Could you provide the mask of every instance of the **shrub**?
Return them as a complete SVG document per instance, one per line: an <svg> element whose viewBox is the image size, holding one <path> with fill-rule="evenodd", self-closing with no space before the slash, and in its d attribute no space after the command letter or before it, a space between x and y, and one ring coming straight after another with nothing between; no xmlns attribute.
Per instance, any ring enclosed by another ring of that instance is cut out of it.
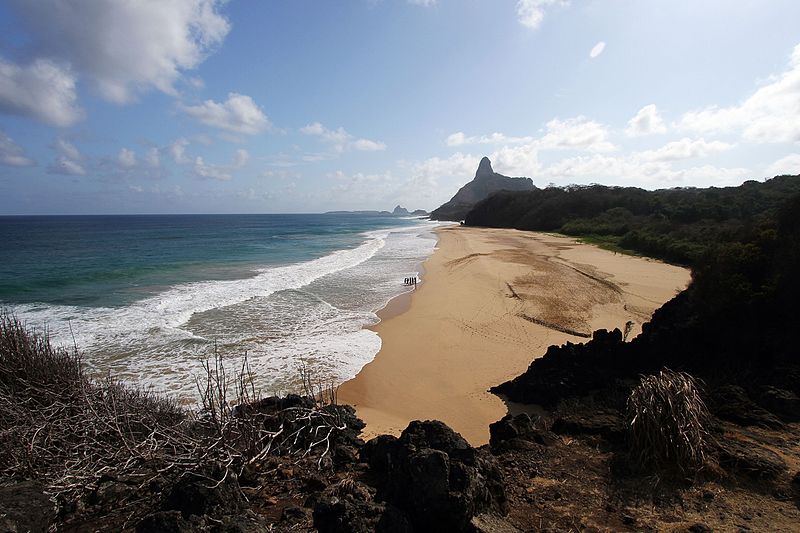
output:
<svg viewBox="0 0 800 533"><path fill-rule="evenodd" d="M708 443L710 438L708 430L710 417L708 410L700 395L698 383L688 374L664 369L655 375L643 376L638 386L633 389L627 401L627 417L631 454L637 466L642 469L673 469L684 473L701 468L705 462Z"/></svg>

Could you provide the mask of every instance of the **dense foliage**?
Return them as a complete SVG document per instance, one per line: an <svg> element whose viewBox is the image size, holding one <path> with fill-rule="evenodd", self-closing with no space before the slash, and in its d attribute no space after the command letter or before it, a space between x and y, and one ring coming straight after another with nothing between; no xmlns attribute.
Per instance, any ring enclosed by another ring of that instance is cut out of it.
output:
<svg viewBox="0 0 800 533"><path fill-rule="evenodd" d="M466 216L465 223L472 226L505 227L527 230L552 231L585 238L590 241L679 263L696 265L714 248L721 244L749 242L773 225L778 209L789 197L800 192L800 176L780 176L764 182L749 181L738 187L716 188L680 188L651 191L630 187L587 186L551 187L525 192L499 192L477 204Z"/></svg>

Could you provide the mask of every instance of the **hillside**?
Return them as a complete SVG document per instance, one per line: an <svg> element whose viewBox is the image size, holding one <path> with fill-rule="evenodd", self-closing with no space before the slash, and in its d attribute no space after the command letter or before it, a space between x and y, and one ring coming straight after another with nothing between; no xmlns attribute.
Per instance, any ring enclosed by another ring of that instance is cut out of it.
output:
<svg viewBox="0 0 800 533"><path fill-rule="evenodd" d="M746 240L774 217L780 205L793 195L800 192L800 176L779 176L764 182L749 181L737 187L667 189L652 191L630 187L587 186L551 187L524 192L500 192L478 203L465 217L465 223L472 226L501 227L540 231L552 231L585 238L589 241L683 264L693 264L716 244Z"/></svg>
<svg viewBox="0 0 800 533"><path fill-rule="evenodd" d="M455 221L463 220L469 210L480 201L499 191L529 191L534 189L533 183L530 178L512 178L494 172L489 159L485 156L480 163L473 180L462 187L448 202L431 212L430 218L434 220Z"/></svg>

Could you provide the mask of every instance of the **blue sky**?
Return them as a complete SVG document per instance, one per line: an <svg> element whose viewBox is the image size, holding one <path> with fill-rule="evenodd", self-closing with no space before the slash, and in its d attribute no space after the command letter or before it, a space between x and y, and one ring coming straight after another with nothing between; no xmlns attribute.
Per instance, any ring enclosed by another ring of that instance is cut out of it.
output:
<svg viewBox="0 0 800 533"><path fill-rule="evenodd" d="M0 214L315 212L338 209L436 208L472 177L482 155L490 156L498 173L531 177L537 186L595 183L646 187L725 186L800 169L800 1L502 0L230 0L115 1L111 0L10 0L0 4Z"/></svg>

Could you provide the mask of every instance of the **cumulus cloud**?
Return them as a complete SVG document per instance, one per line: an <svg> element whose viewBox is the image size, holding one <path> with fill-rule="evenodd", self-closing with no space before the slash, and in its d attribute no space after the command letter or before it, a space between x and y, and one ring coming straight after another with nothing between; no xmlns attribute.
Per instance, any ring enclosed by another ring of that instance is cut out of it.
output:
<svg viewBox="0 0 800 533"><path fill-rule="evenodd" d="M118 1L88 2L84 0L14 0L13 4L31 35L32 48L43 57L72 65L80 74L88 77L101 96L107 100L118 103L130 102L140 93L153 88L174 95L174 84L184 72L197 67L214 48L222 42L230 29L230 24L219 11L225 0L179 0L140 2Z"/></svg>
<svg viewBox="0 0 800 533"><path fill-rule="evenodd" d="M731 144L720 141L713 141L707 142L704 138L696 139L684 138L680 140L671 142L658 149L641 152L637 155L646 161L673 161L706 157L710 155L725 151L733 147Z"/></svg>
<svg viewBox="0 0 800 533"><path fill-rule="evenodd" d="M151 167L156 168L160 167L160 150L156 147L150 147L145 153L144 157L144 161L147 165Z"/></svg>
<svg viewBox="0 0 800 533"><path fill-rule="evenodd" d="M604 41L600 41L591 49L589 54L590 58L594 59L595 58L602 54L605 48L606 44Z"/></svg>
<svg viewBox="0 0 800 533"><path fill-rule="evenodd" d="M19 167L35 165L35 161L25 156L22 148L10 137L1 130L0 131L0 165L15 166Z"/></svg>
<svg viewBox="0 0 800 533"><path fill-rule="evenodd" d="M800 43L793 50L787 69L775 78L772 82L762 86L740 104L727 107L714 106L686 113L681 117L678 126L683 129L703 133L739 133L744 140L760 143L800 142Z"/></svg>
<svg viewBox="0 0 800 533"><path fill-rule="evenodd" d="M607 127L583 116L564 119L555 118L546 123L544 134L539 137L525 136L510 136L497 132L488 135L474 136L468 136L462 132L457 132L449 135L445 141L446 145L455 147L469 145L502 145L506 147L516 145L530 145L520 149L527 151L542 149L582 149L597 152L603 152L616 150L615 146L608 140L609 134Z"/></svg>
<svg viewBox="0 0 800 533"><path fill-rule="evenodd" d="M546 124L546 133L538 142L541 148L556 148L583 149L595 152L603 152L612 151L617 148L608 140L608 129L603 125L582 116L562 120L557 118L553 119Z"/></svg>
<svg viewBox="0 0 800 533"><path fill-rule="evenodd" d="M771 177L781 175L796 175L800 174L800 154L795 153L786 156L776 161L765 169L766 176Z"/></svg>
<svg viewBox="0 0 800 533"><path fill-rule="evenodd" d="M519 22L525 26L532 29L538 29L543 21L546 9L556 5L568 5L568 0L518 0L516 7L516 11Z"/></svg>
<svg viewBox="0 0 800 533"><path fill-rule="evenodd" d="M198 156L194 161L193 172L200 177L213 179L223 181L228 181L232 179L232 175L228 168L222 166L207 164L202 157Z"/></svg>
<svg viewBox="0 0 800 533"><path fill-rule="evenodd" d="M315 122L305 126L300 129L301 133L306 135L318 137L331 146L335 152L340 153L350 149L362 151L383 151L388 147L383 142L360 138L356 138L348 132L342 127L332 130L325 127L319 122Z"/></svg>
<svg viewBox="0 0 800 533"><path fill-rule="evenodd" d="M226 101L219 103L212 100L207 100L201 104L193 106L182 105L181 109L187 114L206 125L236 133L253 135L271 126L268 118L250 96L230 92Z"/></svg>
<svg viewBox="0 0 800 533"><path fill-rule="evenodd" d="M65 175L82 176L86 174L84 167L78 162L62 157L60 157L48 166L48 173Z"/></svg>
<svg viewBox="0 0 800 533"><path fill-rule="evenodd" d="M179 138L174 141L168 148L170 154L173 160L177 164L186 164L190 162L190 160L186 155L186 147L190 144L189 140L183 138Z"/></svg>
<svg viewBox="0 0 800 533"><path fill-rule="evenodd" d="M235 151L233 167L240 168L247 164L250 158L250 155L247 150L243 149L239 149Z"/></svg>
<svg viewBox="0 0 800 533"><path fill-rule="evenodd" d="M16 65L0 58L0 113L12 114L32 118L51 125L63 127L72 125L82 117L83 113L77 104L76 89L76 80L71 70L50 60L40 59L25 66Z"/></svg>
<svg viewBox="0 0 800 533"><path fill-rule="evenodd" d="M79 176L85 175L86 173L83 163L83 156L77 148L71 143L60 138L56 140L53 146L57 153L55 161L50 164L47 169L48 173L57 174Z"/></svg>
<svg viewBox="0 0 800 533"><path fill-rule="evenodd" d="M646 161L634 154L627 156L611 156L600 154L590 156L579 156L563 159L541 169L540 176L562 184L580 182L584 183L602 180L606 183L621 185L626 184L654 188L679 186L714 185L735 185L751 172L743 168L721 168L710 165L686 168L676 168L667 161Z"/></svg>
<svg viewBox="0 0 800 533"><path fill-rule="evenodd" d="M445 142L449 146L459 146L475 144L488 144L492 145L503 144L516 144L533 142L534 138L529 136L521 137L506 136L505 134L497 132L488 135L478 136L467 136L462 132L457 132L448 136Z"/></svg>
<svg viewBox="0 0 800 533"><path fill-rule="evenodd" d="M126 168L130 168L136 165L136 158L135 153L131 150L123 147L120 151L117 156L117 160L120 165Z"/></svg>
<svg viewBox="0 0 800 533"><path fill-rule="evenodd" d="M634 117L628 121L628 125L625 131L627 136L634 137L660 133L665 133L667 129L659 113L655 104L649 104L640 109Z"/></svg>

